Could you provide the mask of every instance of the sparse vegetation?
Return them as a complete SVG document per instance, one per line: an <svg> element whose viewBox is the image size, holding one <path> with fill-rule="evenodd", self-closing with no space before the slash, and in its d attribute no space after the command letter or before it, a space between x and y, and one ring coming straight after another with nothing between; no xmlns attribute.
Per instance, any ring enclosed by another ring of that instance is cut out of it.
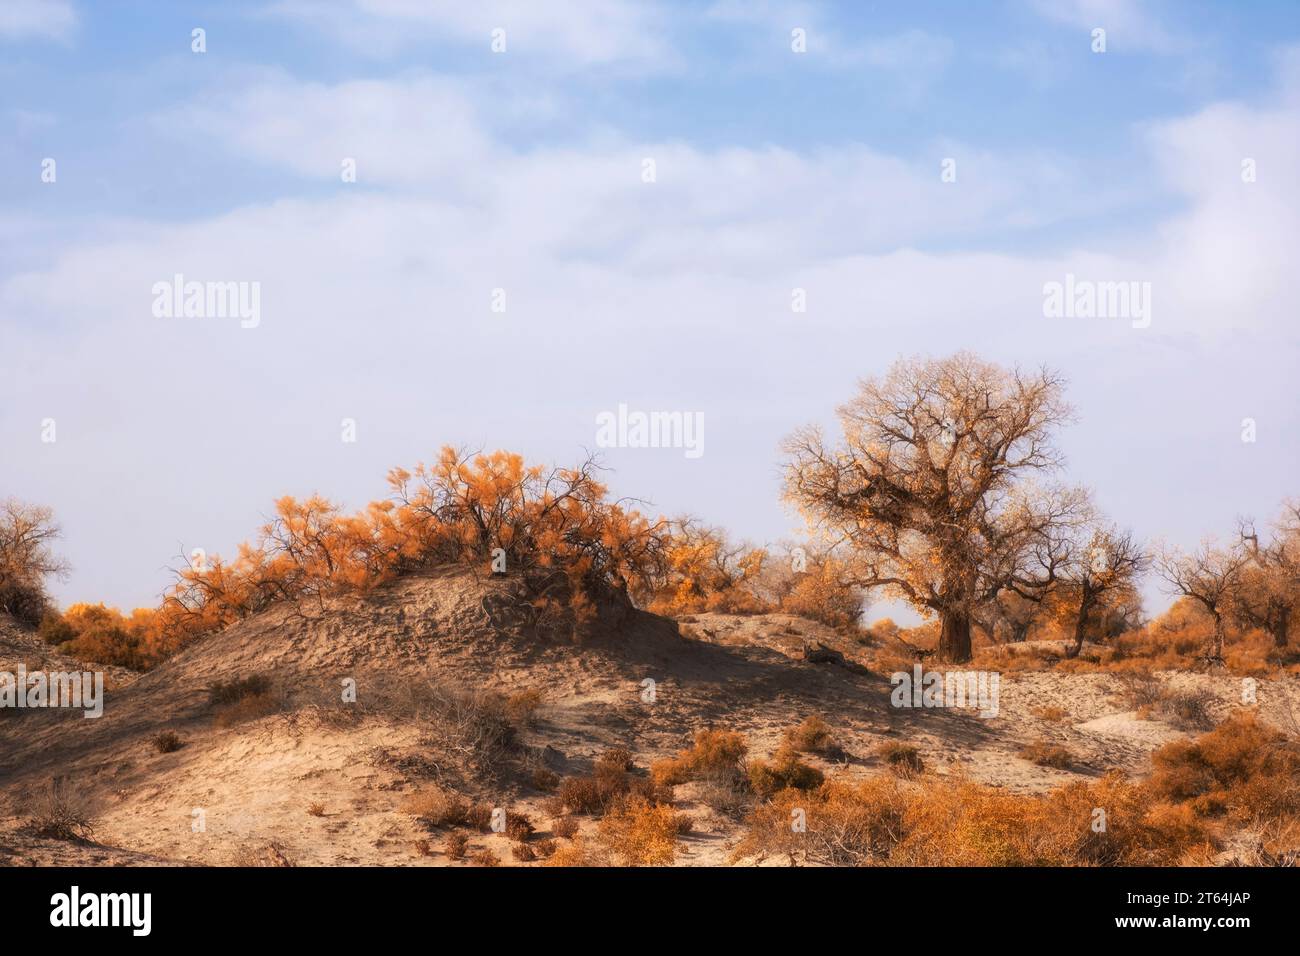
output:
<svg viewBox="0 0 1300 956"><path fill-rule="evenodd" d="M1074 758L1068 749L1063 746L1044 740L1037 740L1031 742L1021 749L1020 756L1039 766L1049 767L1059 769L1068 769L1074 762Z"/></svg>
<svg viewBox="0 0 1300 956"><path fill-rule="evenodd" d="M924 764L918 749L913 745L896 741L890 741L881 745L877 750L877 754L896 775L909 779L923 772Z"/></svg>
<svg viewBox="0 0 1300 956"><path fill-rule="evenodd" d="M174 731L166 730L160 732L152 737L151 742L154 748L158 753L163 754L171 753L180 749L184 744L183 740Z"/></svg>
<svg viewBox="0 0 1300 956"><path fill-rule="evenodd" d="M29 807L28 827L34 835L45 838L77 842L89 841L92 837L95 829L93 816L86 801L62 779L56 779L32 801Z"/></svg>

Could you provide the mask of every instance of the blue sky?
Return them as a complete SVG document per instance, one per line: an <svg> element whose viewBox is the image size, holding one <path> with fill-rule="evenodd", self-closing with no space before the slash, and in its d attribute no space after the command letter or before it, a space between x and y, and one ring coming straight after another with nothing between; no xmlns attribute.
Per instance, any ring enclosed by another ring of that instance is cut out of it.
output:
<svg viewBox="0 0 1300 956"><path fill-rule="evenodd" d="M898 355L972 349L1006 364L1053 364L1068 376L1079 422L1062 435L1072 478L1095 487L1101 505L1143 537L1187 545L1247 513L1264 518L1290 493L1298 454L1294 250L1300 235L1300 8L1294 3L1164 3L1129 0L1008 0L988 3L478 2L89 3L69 0L0 0L0 492L53 505L62 519L74 571L60 598L152 604L182 549L229 553L282 493L319 491L353 506L382 494L386 468L430 457L442 443L516 448L545 461L570 461L594 445L594 416L619 405L703 413L707 452L693 461L670 449L610 449L611 485L671 513L689 511L761 542L790 536L798 527L779 501L779 439L804 421L833 422L833 408ZM262 320L256 329L225 320L161 320L150 314L151 285L175 275L261 283ZM1151 327L1120 320L1045 319L1041 288L1065 275L1152 284ZM506 314L488 310L492 289L509 291ZM807 289L808 313L790 313L794 287ZM357 420L358 442L339 441L342 418ZM356 159L357 182L340 181L343 159ZM41 442L41 421L57 421L57 442ZM193 28L206 30L207 52L191 52ZM793 29L806 31L807 53L790 49ZM505 29L506 52L491 51L492 29ZM1246 417L1258 422L1258 440L1240 440ZM57 181L41 182L44 159L57 161ZM1106 52L1091 50L1093 29L1106 30ZM939 177L946 158L956 160L956 182ZM645 159L655 160L656 182L641 181Z"/></svg>

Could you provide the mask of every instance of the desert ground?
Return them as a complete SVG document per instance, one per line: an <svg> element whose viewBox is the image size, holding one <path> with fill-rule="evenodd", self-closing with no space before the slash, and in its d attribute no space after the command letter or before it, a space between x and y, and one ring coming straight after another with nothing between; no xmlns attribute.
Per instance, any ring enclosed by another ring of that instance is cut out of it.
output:
<svg viewBox="0 0 1300 956"><path fill-rule="evenodd" d="M967 780L1014 793L1044 793L1074 780L1095 781L1111 770L1139 780L1151 770L1151 753L1169 742L1193 737L1198 729L1134 707L1128 682L1119 674L1010 669L1001 674L1000 711L991 719L960 708L902 709L890 705L891 683L877 660L886 650L793 614L689 614L676 621L638 611L580 643L540 635L529 625L514 581L438 569L401 578L372 592L281 605L198 642L145 674L107 668L105 713L98 720L50 709L0 713L0 865L462 865L467 861L533 866L508 833L470 827L463 853L446 851L445 830L417 811L420 793L451 793L531 820L535 842L554 840L555 779L589 773L600 755L618 747L630 754L635 773L684 749L701 728L723 728L743 734L754 757L771 755L787 730L814 715L828 723L837 745L831 753L804 756L829 779L852 782L890 773L880 749L892 741L914 745L930 776ZM675 847L674 865L783 864L789 859L738 851L745 820L687 782L675 787L674 811L689 821ZM439 702L449 693L491 693L528 704L516 737L498 749L471 738ZM1144 680L1161 692L1192 692L1203 701L1207 727L1241 707L1242 678L1227 673L1157 672ZM0 669L80 670L82 665L51 652L33 631L0 621ZM1286 674L1258 680L1258 719L1293 734L1300 709L1300 677ZM55 792L86 829L53 837L32 823ZM212 688L253 677L265 682L252 698L221 704ZM1043 765L1021 754L1029 744L1059 745L1070 756L1066 766ZM572 814L579 840L598 825L593 815ZM1234 847L1218 846L1213 863L1234 862ZM807 647L830 649L829 660L806 660ZM355 701L343 699L354 681Z"/></svg>

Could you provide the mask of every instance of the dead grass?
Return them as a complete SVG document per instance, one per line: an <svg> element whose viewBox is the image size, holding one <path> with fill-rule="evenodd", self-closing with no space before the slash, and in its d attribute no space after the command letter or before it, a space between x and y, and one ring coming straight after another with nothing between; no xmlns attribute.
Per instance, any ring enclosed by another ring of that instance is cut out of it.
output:
<svg viewBox="0 0 1300 956"><path fill-rule="evenodd" d="M326 813L324 804L319 802L313 802L308 805L307 810L308 815L316 817L324 817Z"/></svg>
<svg viewBox="0 0 1300 956"><path fill-rule="evenodd" d="M773 756L770 762L754 759L749 760L746 765L746 776L753 791L759 798L766 799L785 789L809 790L821 786L825 776L817 769L800 761L797 753L788 746L783 746Z"/></svg>
<svg viewBox="0 0 1300 956"><path fill-rule="evenodd" d="M878 747L875 754L882 759L893 773L908 780L924 772L924 764L918 749L913 745L896 741L888 741Z"/></svg>
<svg viewBox="0 0 1300 956"><path fill-rule="evenodd" d="M28 824L30 832L39 837L75 842L88 842L93 836L95 828L93 815L88 803L62 779L51 780L48 787L27 804Z"/></svg>
<svg viewBox="0 0 1300 956"><path fill-rule="evenodd" d="M173 753L184 746L184 741L174 731L166 730L158 733L151 738L151 743L156 751L161 754Z"/></svg>
<svg viewBox="0 0 1300 956"><path fill-rule="evenodd" d="M443 852L451 861L459 861L465 858L469 843L469 839L467 835L461 832L449 833L444 842Z"/></svg>
<svg viewBox="0 0 1300 956"><path fill-rule="evenodd" d="M614 859L626 866L671 866L674 861L677 838L683 824L679 815L669 806L652 803L640 796L634 796L621 804L603 818L598 829L598 840Z"/></svg>
<svg viewBox="0 0 1300 956"><path fill-rule="evenodd" d="M296 865L288 855L283 845L276 840L265 844L241 848L236 855L234 865L240 867L277 868L290 868Z"/></svg>
<svg viewBox="0 0 1300 956"><path fill-rule="evenodd" d="M1040 739L1029 743L1019 751L1019 756L1037 765L1059 769L1066 769L1073 765L1075 759L1069 750L1063 746Z"/></svg>
<svg viewBox="0 0 1300 956"><path fill-rule="evenodd" d="M820 754L829 756L838 754L841 750L834 737L829 724L819 716L814 715L806 718L799 724L785 732L784 739L787 745L796 752Z"/></svg>
<svg viewBox="0 0 1300 956"><path fill-rule="evenodd" d="M692 747L679 753L677 757L658 761L651 765L651 775L656 785L671 786L709 775L739 773L748 748L743 736L733 731L706 729L697 732Z"/></svg>

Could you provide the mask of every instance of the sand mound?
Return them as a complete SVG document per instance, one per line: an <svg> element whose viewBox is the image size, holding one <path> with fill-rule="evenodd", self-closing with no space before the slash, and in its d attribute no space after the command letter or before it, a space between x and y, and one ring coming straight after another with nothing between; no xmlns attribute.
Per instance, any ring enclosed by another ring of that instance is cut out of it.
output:
<svg viewBox="0 0 1300 956"><path fill-rule="evenodd" d="M1030 672L1003 675L1000 714L983 720L970 711L895 709L887 677L801 659L805 643L839 650L852 665L863 648L819 624L788 615L695 615L676 622L630 609L582 644L537 631L517 582L443 569L404 578L370 594L278 607L199 642L149 673L113 687L101 719L40 710L0 720L0 864L80 860L93 865L169 860L223 865L254 859L324 864L446 865L441 836L401 809L413 793L437 784L488 804L527 812L545 838L549 818L531 772L542 765L562 775L588 772L595 756L615 745L632 751L639 766L679 750L697 729L715 725L741 731L757 756L773 752L785 730L813 713L828 719L844 752L834 763L809 757L826 772L851 778L883 772L875 749L887 740L907 740L919 748L929 770L1030 792L1113 768L1145 774L1151 748L1184 732L1158 721L1135 721L1113 675ZM545 704L506 760L490 767L421 714L433 686L539 692ZM94 845L53 842L24 834L29 801L62 777L94 815ZM679 854L685 865L722 863L739 834L739 822L708 810L687 786L678 795L697 825ZM259 676L271 682L256 708L214 708L209 691L213 684ZM1279 724L1300 710L1300 680L1260 684L1260 711ZM1237 705L1241 682L1228 676L1168 675L1161 680L1207 687L1222 714ZM1042 738L1066 746L1077 760L1068 770L1039 767L1018 756L1025 743ZM510 864L510 843L504 835L483 834L471 842ZM0 651L40 652L31 637L0 632ZM164 730L176 734L182 746L163 753L154 740ZM345 681L355 681L356 703L342 701Z"/></svg>

